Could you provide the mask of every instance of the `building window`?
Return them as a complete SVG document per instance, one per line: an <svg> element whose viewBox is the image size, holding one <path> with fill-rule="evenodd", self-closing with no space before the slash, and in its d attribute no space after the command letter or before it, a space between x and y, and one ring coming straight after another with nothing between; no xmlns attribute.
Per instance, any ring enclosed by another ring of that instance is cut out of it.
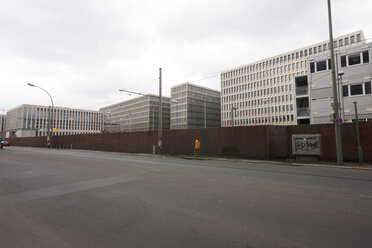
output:
<svg viewBox="0 0 372 248"><path fill-rule="evenodd" d="M341 67L346 67L346 56L341 56Z"/></svg>
<svg viewBox="0 0 372 248"><path fill-rule="evenodd" d="M315 55L317 52L317 47L315 47L313 49Z"/></svg>
<svg viewBox="0 0 372 248"><path fill-rule="evenodd" d="M337 48L337 41L334 41L334 48Z"/></svg>
<svg viewBox="0 0 372 248"><path fill-rule="evenodd" d="M361 62L360 54L358 53L359 54L348 55L348 60L349 66L354 65L362 63Z"/></svg>
<svg viewBox="0 0 372 248"><path fill-rule="evenodd" d="M305 57L308 56L308 50L306 50L304 51Z"/></svg>
<svg viewBox="0 0 372 248"><path fill-rule="evenodd" d="M343 40L341 40L343 39L339 40L339 47L342 47L343 45Z"/></svg>
<svg viewBox="0 0 372 248"><path fill-rule="evenodd" d="M365 82L365 94L371 94L371 82L367 82L366 84Z"/></svg>
<svg viewBox="0 0 372 248"><path fill-rule="evenodd" d="M363 54L363 63L369 63L369 52L367 51L365 51L361 54Z"/></svg>
<svg viewBox="0 0 372 248"><path fill-rule="evenodd" d="M322 50L322 46L320 44L318 47L318 52L321 52Z"/></svg>
<svg viewBox="0 0 372 248"><path fill-rule="evenodd" d="M351 44L355 43L355 37L353 36L349 37L351 38Z"/></svg>
<svg viewBox="0 0 372 248"><path fill-rule="evenodd" d="M363 93L363 84L359 84L357 85L351 85L350 88L350 94L351 96L356 95L362 95Z"/></svg>
<svg viewBox="0 0 372 248"><path fill-rule="evenodd" d="M331 70L332 68L331 59L328 59L328 70Z"/></svg>
<svg viewBox="0 0 372 248"><path fill-rule="evenodd" d="M349 45L349 38L347 36L345 39L345 45Z"/></svg>
<svg viewBox="0 0 372 248"><path fill-rule="evenodd" d="M343 96L346 97L344 96L349 96L349 88L346 84L346 86L343 86Z"/></svg>
<svg viewBox="0 0 372 248"><path fill-rule="evenodd" d="M360 42L361 40L361 35L359 34L357 34L357 42Z"/></svg>
<svg viewBox="0 0 372 248"><path fill-rule="evenodd" d="M320 61L316 63L317 72L327 70L327 64L326 62L328 61Z"/></svg>
<svg viewBox="0 0 372 248"><path fill-rule="evenodd" d="M303 55L303 51L300 51L300 56L302 59Z"/></svg>
<svg viewBox="0 0 372 248"><path fill-rule="evenodd" d="M312 55L312 48L309 48L309 55Z"/></svg>
<svg viewBox="0 0 372 248"><path fill-rule="evenodd" d="M323 44L323 51L326 51L327 49L327 44Z"/></svg>

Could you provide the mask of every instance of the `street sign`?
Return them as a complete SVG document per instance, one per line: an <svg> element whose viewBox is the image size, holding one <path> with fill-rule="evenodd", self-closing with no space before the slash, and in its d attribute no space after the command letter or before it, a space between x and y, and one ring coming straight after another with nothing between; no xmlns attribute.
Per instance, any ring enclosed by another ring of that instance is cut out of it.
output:
<svg viewBox="0 0 372 248"><path fill-rule="evenodd" d="M335 119L335 123L337 126L341 126L343 122L342 118L339 117Z"/></svg>

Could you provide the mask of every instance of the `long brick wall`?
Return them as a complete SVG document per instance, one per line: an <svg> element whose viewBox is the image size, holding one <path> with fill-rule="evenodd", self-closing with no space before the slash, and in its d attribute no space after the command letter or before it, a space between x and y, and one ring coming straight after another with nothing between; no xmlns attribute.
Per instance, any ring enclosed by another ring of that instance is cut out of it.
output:
<svg viewBox="0 0 372 248"><path fill-rule="evenodd" d="M292 134L321 134L322 140L322 159L327 160L336 160L334 125L329 124L316 125L280 126L267 126L216 128L201 129L167 130L163 132L163 153L170 154L193 154L194 142L197 138L201 144L199 155L224 156L257 159L274 159L289 158L293 157L291 139ZM151 131L150 132L110 133L79 135L57 136L53 137L53 146L60 148L67 148L108 151L138 153L152 153L153 147L157 145L157 131ZM344 161L358 161L357 144L355 124L344 124L341 129L342 133L342 142ZM372 123L360 123L361 142L364 153L364 160L372 163ZM9 139L11 145L44 147L47 145L46 137L33 137L31 138L21 138Z"/></svg>

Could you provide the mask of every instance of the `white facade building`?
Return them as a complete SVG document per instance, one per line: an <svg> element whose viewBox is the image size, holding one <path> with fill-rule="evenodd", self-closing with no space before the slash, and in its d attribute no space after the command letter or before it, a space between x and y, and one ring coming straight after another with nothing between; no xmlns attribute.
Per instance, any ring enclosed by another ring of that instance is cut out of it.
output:
<svg viewBox="0 0 372 248"><path fill-rule="evenodd" d="M336 72L338 76L337 84L339 107L340 111L339 115L343 120L343 122L351 122L355 120L354 102L357 102L358 112L358 119L361 121L372 121L372 93L371 88L372 74L371 51L372 43L357 46L340 48L335 54ZM330 54L322 54L309 59L308 64L308 76L296 77L296 96L297 118L297 124L317 124L332 123L334 119L333 102L333 93L331 71Z"/></svg>
<svg viewBox="0 0 372 248"><path fill-rule="evenodd" d="M252 63L225 71L221 73L221 127L236 126L259 125L273 124L278 125L296 125L295 77L308 74L306 64L308 59L316 55L329 53L329 41L324 41L309 46ZM357 46L365 42L363 31L357 31L334 39L336 49Z"/></svg>
<svg viewBox="0 0 372 248"><path fill-rule="evenodd" d="M6 137L21 137L44 136L48 136L48 130L49 112L51 113L52 127L55 131L52 135L72 135L77 134L100 133L103 126L103 114L99 111L75 109L60 107L54 107L53 114L50 110L50 107L46 106L24 104L12 109L7 112L6 133Z"/></svg>
<svg viewBox="0 0 372 248"><path fill-rule="evenodd" d="M133 99L125 101L119 103L104 107L100 109L104 114L104 132L123 132L146 131L158 130L159 116L159 96L153 95L143 95ZM163 118L162 127L164 129L170 129L170 97L162 97L162 120Z"/></svg>

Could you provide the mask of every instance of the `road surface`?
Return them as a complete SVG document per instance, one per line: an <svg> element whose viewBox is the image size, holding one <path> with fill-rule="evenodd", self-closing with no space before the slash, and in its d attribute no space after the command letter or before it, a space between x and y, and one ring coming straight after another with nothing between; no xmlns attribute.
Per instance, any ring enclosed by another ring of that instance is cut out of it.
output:
<svg viewBox="0 0 372 248"><path fill-rule="evenodd" d="M210 247L215 248L224 247L372 247L372 171L288 166L272 164L226 161L189 160L176 158L103 152L14 147L7 147L0 151L0 247L35 247L39 248L64 247L92 248L97 247Z"/></svg>

